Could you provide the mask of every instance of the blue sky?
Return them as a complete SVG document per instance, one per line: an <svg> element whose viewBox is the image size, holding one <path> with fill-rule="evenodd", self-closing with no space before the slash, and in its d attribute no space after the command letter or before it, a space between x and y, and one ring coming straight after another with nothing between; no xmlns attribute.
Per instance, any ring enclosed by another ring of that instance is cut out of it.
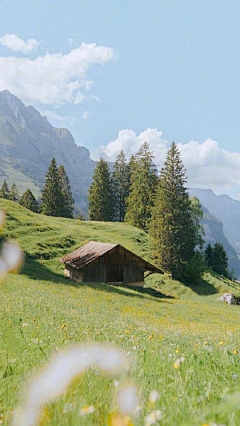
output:
<svg viewBox="0 0 240 426"><path fill-rule="evenodd" d="M240 2L220 0L117 0L51 1L3 0L0 5L0 44L0 90L8 89L28 104L32 104L49 117L52 124L58 127L65 126L69 128L77 143L88 147L96 159L101 153L110 159L123 147L130 155L145 138L156 152L156 161L161 162L169 143L173 140L178 143L190 175L191 186L211 187L218 192L227 192L238 197L238 172L240 165L240 156L231 154L239 151L240 122L239 118L240 96L239 74L240 70L240 52L238 45L240 38ZM12 34L26 43L30 38L36 41L19 47L13 39L6 38L6 34ZM81 53L78 47L84 42ZM234 177L229 178L230 171L234 173ZM39 83L41 79L45 81L43 86ZM24 72L26 78L19 78ZM55 83L55 72L58 77ZM209 162L209 154L213 160Z"/></svg>

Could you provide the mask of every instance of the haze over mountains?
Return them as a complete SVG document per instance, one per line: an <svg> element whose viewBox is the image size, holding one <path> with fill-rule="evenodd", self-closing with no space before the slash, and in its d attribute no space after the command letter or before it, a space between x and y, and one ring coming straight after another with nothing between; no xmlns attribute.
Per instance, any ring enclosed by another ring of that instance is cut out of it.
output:
<svg viewBox="0 0 240 426"><path fill-rule="evenodd" d="M87 195L95 165L94 161L90 159L90 152L84 147L78 146L75 142L70 132L66 129L61 129L55 128L32 106L25 106L21 100L7 91L0 92L0 159L0 184L4 178L8 181L15 181L21 192L29 187L32 188L36 195L40 194L40 190L44 184L46 172L53 157L56 158L58 165L63 164L69 177L71 187L76 205L86 211L87 207Z"/></svg>
<svg viewBox="0 0 240 426"><path fill-rule="evenodd" d="M21 100L7 91L2 91L0 95L0 186L5 178L9 184L16 183L21 194L29 187L37 197L40 193L45 181L45 175L53 156L57 161L58 165L63 164L69 177L71 187L76 206L86 212L88 203L87 202L88 189L91 182L96 162L90 159L90 152L84 147L77 145L71 134L67 129L55 128L32 106L25 106ZM229 269L234 268L236 276L240 276L240 238L240 202L232 199L226 195L216 196L212 190L189 189L190 195L199 198L204 210L203 224L205 229L205 241L212 244L217 241L223 244L229 259Z"/></svg>

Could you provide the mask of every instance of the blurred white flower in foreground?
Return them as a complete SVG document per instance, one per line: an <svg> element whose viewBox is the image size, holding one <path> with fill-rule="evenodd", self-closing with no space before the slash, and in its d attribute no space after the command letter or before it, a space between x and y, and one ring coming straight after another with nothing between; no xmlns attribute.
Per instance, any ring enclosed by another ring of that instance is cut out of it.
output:
<svg viewBox="0 0 240 426"><path fill-rule="evenodd" d="M155 410L150 413L150 414L145 417L145 426L150 426L154 424L158 421L162 419L162 414L160 410Z"/></svg>
<svg viewBox="0 0 240 426"><path fill-rule="evenodd" d="M56 354L45 368L43 372L37 377L31 380L27 388L27 395L25 403L22 407L17 408L14 412L13 417L12 426L32 426L37 425L42 407L47 403L61 396L73 379L78 375L90 367L96 367L109 374L127 370L128 364L125 352L117 348L95 344L73 347L63 352Z"/></svg>
<svg viewBox="0 0 240 426"><path fill-rule="evenodd" d="M119 390L118 395L118 406L121 413L128 415L132 415L136 414L139 404L136 387L133 385L129 385Z"/></svg>
<svg viewBox="0 0 240 426"><path fill-rule="evenodd" d="M85 406L80 410L79 415L82 416L88 414L92 414L95 410L94 406L90 405L91 406Z"/></svg>
<svg viewBox="0 0 240 426"><path fill-rule="evenodd" d="M0 280L2 279L5 274L9 272L14 273L18 272L20 269L22 265L24 258L24 254L18 244L10 242L4 242L2 245L0 256ZM1 209L0 211L0 228L2 227L4 220L5 214Z"/></svg>
<svg viewBox="0 0 240 426"><path fill-rule="evenodd" d="M155 404L156 402L159 398L159 394L157 390L151 390L149 397L149 401L151 404Z"/></svg>
<svg viewBox="0 0 240 426"><path fill-rule="evenodd" d="M0 227L2 227L4 220L5 216L5 212L2 210L0 210Z"/></svg>

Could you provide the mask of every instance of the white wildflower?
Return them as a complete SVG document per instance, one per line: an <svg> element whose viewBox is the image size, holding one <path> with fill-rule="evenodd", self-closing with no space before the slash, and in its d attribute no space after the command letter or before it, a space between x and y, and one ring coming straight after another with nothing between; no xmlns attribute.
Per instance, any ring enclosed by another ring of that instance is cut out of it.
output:
<svg viewBox="0 0 240 426"><path fill-rule="evenodd" d="M155 404L159 397L159 394L157 390L151 390L149 397L149 401L151 404Z"/></svg>
<svg viewBox="0 0 240 426"><path fill-rule="evenodd" d="M90 405L91 406L85 406L79 411L79 415L82 416L84 415L93 413L95 410L94 406Z"/></svg>
<svg viewBox="0 0 240 426"><path fill-rule="evenodd" d="M120 412L126 415L136 414L136 410L139 405L139 404L136 387L133 385L129 385L119 390L118 395L118 405Z"/></svg>
<svg viewBox="0 0 240 426"><path fill-rule="evenodd" d="M63 413L65 414L71 412L73 409L73 404L71 403L66 403L63 408Z"/></svg>
<svg viewBox="0 0 240 426"><path fill-rule="evenodd" d="M20 268L22 264L24 256L24 255L21 249L17 244L9 242L4 242L2 248L1 255L1 259L5 264L8 271L9 272L14 272Z"/></svg>
<svg viewBox="0 0 240 426"><path fill-rule="evenodd" d="M150 426L154 424L158 421L162 419L162 414L160 410L155 410L150 413L150 414L145 417L145 423L144 421L145 426Z"/></svg>

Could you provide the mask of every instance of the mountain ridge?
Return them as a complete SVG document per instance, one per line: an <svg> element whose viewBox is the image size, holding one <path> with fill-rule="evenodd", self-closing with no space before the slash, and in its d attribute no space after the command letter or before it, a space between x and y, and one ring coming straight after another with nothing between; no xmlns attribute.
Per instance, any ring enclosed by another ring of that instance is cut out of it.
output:
<svg viewBox="0 0 240 426"><path fill-rule="evenodd" d="M69 130L62 128L55 128L33 106L25 106L21 100L6 90L0 93L0 143L1 169L4 169L4 164L7 164L17 171L22 173L28 178L34 182L35 186L41 190L44 184L46 172L53 157L55 157L58 165L63 164L69 177L71 187L76 205L86 211L88 205L87 200L88 188L91 183L94 169L96 163L90 159L90 153L87 148L77 145ZM4 174L1 174L1 182L4 178Z"/></svg>

